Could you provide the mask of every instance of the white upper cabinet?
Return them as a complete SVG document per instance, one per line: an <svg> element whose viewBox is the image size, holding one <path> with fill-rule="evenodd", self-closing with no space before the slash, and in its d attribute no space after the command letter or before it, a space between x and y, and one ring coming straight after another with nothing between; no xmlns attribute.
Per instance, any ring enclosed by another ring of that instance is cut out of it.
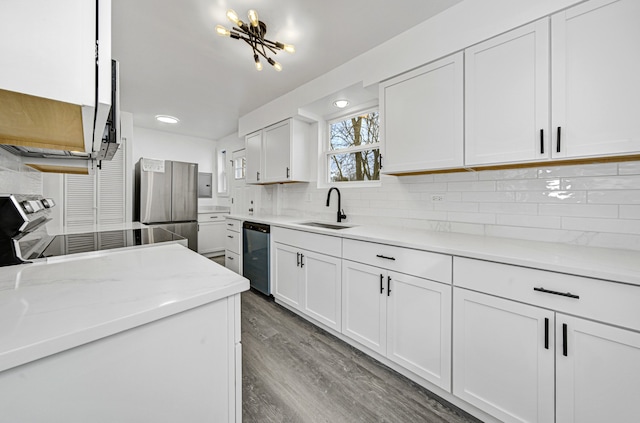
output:
<svg viewBox="0 0 640 423"><path fill-rule="evenodd" d="M631 154L640 152L640 120L637 113L640 108L640 47L640 3L636 0L592 0L552 16L552 91L553 133L554 141L552 152L553 158L566 158Z"/></svg>
<svg viewBox="0 0 640 423"><path fill-rule="evenodd" d="M382 139L384 143L383 164L382 172L388 174L398 174L429 170L460 167L463 163L463 60L462 53L458 53L380 84L380 104Z"/></svg>
<svg viewBox="0 0 640 423"><path fill-rule="evenodd" d="M262 184L290 182L303 182L309 180L308 152L309 124L292 118L263 129L255 133L245 136L246 150L247 171L246 182Z"/></svg>
<svg viewBox="0 0 640 423"><path fill-rule="evenodd" d="M549 158L549 18L545 18L476 45L465 50L465 165L478 165L533 161Z"/></svg>

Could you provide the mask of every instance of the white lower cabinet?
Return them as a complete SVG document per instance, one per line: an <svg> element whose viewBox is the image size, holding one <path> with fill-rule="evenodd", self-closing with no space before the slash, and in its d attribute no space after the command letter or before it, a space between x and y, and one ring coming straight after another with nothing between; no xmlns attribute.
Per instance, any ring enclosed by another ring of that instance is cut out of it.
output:
<svg viewBox="0 0 640 423"><path fill-rule="evenodd" d="M341 254L341 240L338 238L315 234L310 234L279 228L272 228L272 274L273 294L276 300L293 308L334 330L339 331L341 327L341 304L342 300L341 283L341 272L342 262L341 258L329 254ZM312 251L311 248L317 249L322 252Z"/></svg>
<svg viewBox="0 0 640 423"><path fill-rule="evenodd" d="M225 267L237 273L242 275L242 254L241 256L242 248L242 221L234 219L227 218L224 223L224 227L226 228L224 236L225 260Z"/></svg>
<svg viewBox="0 0 640 423"><path fill-rule="evenodd" d="M554 354L552 333L554 313L549 310L454 287L453 316L453 394L471 404L505 422L554 422Z"/></svg>
<svg viewBox="0 0 640 423"><path fill-rule="evenodd" d="M558 313L556 319L556 423L569 423L631 422L639 420L640 416L640 339L640 333Z"/></svg>
<svg viewBox="0 0 640 423"><path fill-rule="evenodd" d="M423 378L446 390L450 390L451 289L449 285L407 275L356 262L343 260L342 295L342 333L373 351L385 356Z"/></svg>

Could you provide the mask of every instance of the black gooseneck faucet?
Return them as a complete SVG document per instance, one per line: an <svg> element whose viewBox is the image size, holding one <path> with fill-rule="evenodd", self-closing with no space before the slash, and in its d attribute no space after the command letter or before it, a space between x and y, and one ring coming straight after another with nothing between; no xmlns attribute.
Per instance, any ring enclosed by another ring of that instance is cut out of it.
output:
<svg viewBox="0 0 640 423"><path fill-rule="evenodd" d="M341 195L339 189L336 187L331 187L328 192L326 204L327 207L329 207L330 203L331 192L334 190L337 192L338 198L337 222L341 222L343 220L341 219L346 219L347 217L344 213L344 212L341 208Z"/></svg>

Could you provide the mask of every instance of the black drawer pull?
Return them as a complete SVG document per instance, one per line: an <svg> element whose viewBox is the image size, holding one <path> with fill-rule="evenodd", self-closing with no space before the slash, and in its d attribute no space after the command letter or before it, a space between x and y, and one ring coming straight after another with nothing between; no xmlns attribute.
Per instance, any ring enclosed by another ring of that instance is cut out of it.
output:
<svg viewBox="0 0 640 423"><path fill-rule="evenodd" d="M543 154L544 154L544 129L541 129L540 132L540 153Z"/></svg>
<svg viewBox="0 0 640 423"><path fill-rule="evenodd" d="M301 252L300 254L300 266L301 268L304 267L304 256Z"/></svg>
<svg viewBox="0 0 640 423"><path fill-rule="evenodd" d="M396 259L394 257L390 257L382 255L376 255L376 257L384 259L391 260L395 261Z"/></svg>
<svg viewBox="0 0 640 423"><path fill-rule="evenodd" d="M235 260L234 259L233 257L227 257L227 259L231 260Z"/></svg>
<svg viewBox="0 0 640 423"><path fill-rule="evenodd" d="M297 252L297 267L301 266L300 265L300 254L301 253Z"/></svg>
<svg viewBox="0 0 640 423"><path fill-rule="evenodd" d="M235 238L233 237L235 236L228 235L227 237L231 239Z"/></svg>
<svg viewBox="0 0 640 423"><path fill-rule="evenodd" d="M388 276L387 285L387 296L390 296L391 288L391 278L392 277Z"/></svg>
<svg viewBox="0 0 640 423"><path fill-rule="evenodd" d="M540 287L541 288L535 287L534 286L534 291L535 291L552 294L571 298L578 299L579 299L579 295L573 294L569 292L562 292L550 290Z"/></svg>
<svg viewBox="0 0 640 423"><path fill-rule="evenodd" d="M382 294L384 290L383 283L383 278L384 278L382 274L380 274L380 294Z"/></svg>

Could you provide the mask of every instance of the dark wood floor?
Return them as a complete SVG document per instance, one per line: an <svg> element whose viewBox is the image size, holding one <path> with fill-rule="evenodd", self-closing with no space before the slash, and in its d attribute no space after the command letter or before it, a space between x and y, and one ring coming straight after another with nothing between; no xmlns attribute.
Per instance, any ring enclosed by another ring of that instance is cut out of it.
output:
<svg viewBox="0 0 640 423"><path fill-rule="evenodd" d="M378 422L401 423L417 422L434 423L457 423L478 422L469 416L440 403L426 390L347 344L260 295L250 291L242 294L243 393L243 419L244 423L289 422L303 423L312 422Z"/></svg>

